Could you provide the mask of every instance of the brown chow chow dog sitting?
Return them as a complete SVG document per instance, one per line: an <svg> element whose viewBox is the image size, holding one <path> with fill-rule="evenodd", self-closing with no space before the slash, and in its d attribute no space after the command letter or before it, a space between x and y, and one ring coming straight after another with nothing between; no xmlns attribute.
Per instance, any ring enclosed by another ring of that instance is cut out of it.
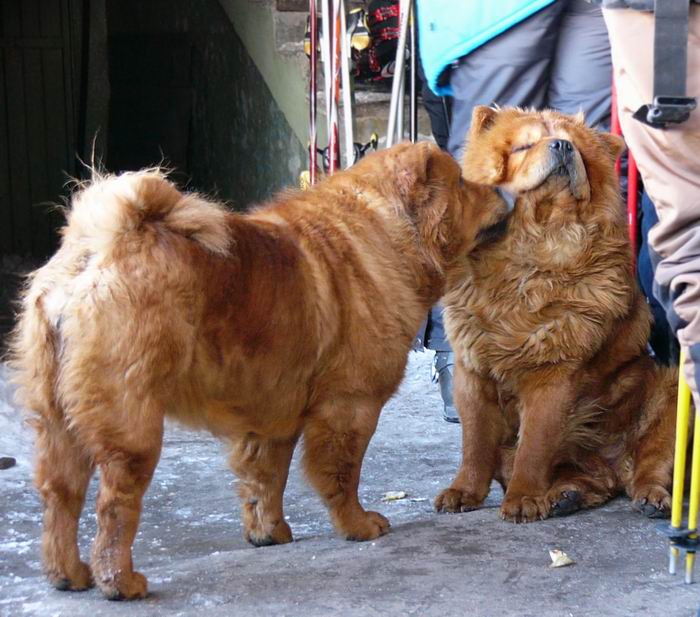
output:
<svg viewBox="0 0 700 617"><path fill-rule="evenodd" d="M463 461L452 485L435 499L437 511L459 512L479 507L495 477L506 490L500 515L510 521L527 522L601 504L624 489L637 509L650 516L665 516L669 509L675 423L676 372L656 366L646 349L651 314L636 282L614 162L623 148L622 139L587 128L582 119L550 111L536 112L478 107L474 113L464 164L465 179L506 188L518 198L505 235L476 249L449 275L445 303L447 331L456 354L455 399L463 429Z"/></svg>
<svg viewBox="0 0 700 617"><path fill-rule="evenodd" d="M156 170L99 178L74 195L59 252L30 278L12 348L21 402L31 411L37 431L36 484L44 500L43 560L49 580L60 589L82 590L95 581L109 599L145 597L147 579L132 568L131 546L137 531L142 499L159 459L165 416L211 431L231 444L231 469L239 476L245 538L257 546L292 541L292 534L283 514L282 499L294 446L303 434L305 472L326 503L337 530L348 539L369 540L386 532L390 524L380 513L364 511L357 497L363 457L383 406L401 382L412 341L428 308L442 295L447 272L475 245L479 234L505 217L507 206L496 190L463 182L458 164L435 146L402 145L371 156L304 193L289 193L249 215L235 214L194 194L182 194ZM80 560L76 532L88 482L96 466L101 470L97 506L98 530L92 551L91 568Z"/></svg>

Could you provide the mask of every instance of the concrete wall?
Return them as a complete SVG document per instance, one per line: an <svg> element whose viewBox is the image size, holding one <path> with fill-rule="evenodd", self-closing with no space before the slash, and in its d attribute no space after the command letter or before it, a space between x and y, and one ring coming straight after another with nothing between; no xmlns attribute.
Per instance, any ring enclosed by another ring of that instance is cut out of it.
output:
<svg viewBox="0 0 700 617"><path fill-rule="evenodd" d="M192 150L198 154L192 158L191 176L202 186L216 186L223 194L237 200L239 195L245 196L246 202L259 201L270 195L271 190L296 183L306 157L305 150L283 113L237 34L230 32L206 39L198 50L199 79L197 85L198 102L195 106L193 120Z"/></svg>
<svg viewBox="0 0 700 617"><path fill-rule="evenodd" d="M301 142L306 144L308 140L308 107L307 103L308 85L307 67L308 61L302 53L280 53L280 48L290 41L301 43L304 28L300 31L288 24L285 13L275 12L275 0L219 0L250 56L278 104L288 123Z"/></svg>
<svg viewBox="0 0 700 617"><path fill-rule="evenodd" d="M163 0L108 0L109 55L111 89L109 151L107 162L110 169L131 169L164 160L177 169L177 178L198 190L217 194L240 208L265 199L282 187L296 183L305 160L305 148L276 102L269 88L218 0L182 0L178 2Z"/></svg>

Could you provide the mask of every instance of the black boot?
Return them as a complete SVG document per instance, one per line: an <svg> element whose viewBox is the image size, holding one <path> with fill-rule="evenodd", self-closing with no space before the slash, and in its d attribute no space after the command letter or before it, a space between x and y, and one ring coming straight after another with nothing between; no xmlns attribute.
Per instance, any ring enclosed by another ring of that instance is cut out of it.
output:
<svg viewBox="0 0 700 617"><path fill-rule="evenodd" d="M459 423L460 419L453 401L453 386L454 356L453 352L438 351L435 355L433 365L433 381L439 383L442 399L444 404L443 413L443 417L445 421L453 423Z"/></svg>

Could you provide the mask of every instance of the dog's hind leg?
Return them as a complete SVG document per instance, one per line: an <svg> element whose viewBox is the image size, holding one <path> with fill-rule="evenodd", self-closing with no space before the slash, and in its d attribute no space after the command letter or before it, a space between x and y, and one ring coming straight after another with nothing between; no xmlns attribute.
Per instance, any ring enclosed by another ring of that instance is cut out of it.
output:
<svg viewBox="0 0 700 617"><path fill-rule="evenodd" d="M35 423L37 434L35 446L36 452L35 484L43 499L44 505L42 544L42 553L45 572L51 584L59 590L79 591L87 589L93 585L90 567L80 559L77 537L79 521L88 484L94 468L92 460L76 441L61 418L41 416Z"/></svg>
<svg viewBox="0 0 700 617"><path fill-rule="evenodd" d="M390 525L387 519L379 513L364 510L358 499L358 489L363 459L369 442L375 430L380 411L384 401L356 398L345 395L322 402L309 411L304 428L304 464L308 478L327 504L334 526L346 539L361 541L373 539L387 532Z"/></svg>
<svg viewBox="0 0 700 617"><path fill-rule="evenodd" d="M605 503L620 491L615 473L609 464L598 455L588 452L581 460L577 460L576 464L566 463L555 468L553 483L546 496L546 502L551 505L550 516L565 516L578 510L599 506Z"/></svg>
<svg viewBox="0 0 700 617"><path fill-rule="evenodd" d="M163 431L163 414L159 404L145 400L120 414L114 406L92 410L93 416L100 419L102 423L94 427L93 440L94 456L100 470L100 485L97 501L98 530L92 550L92 565L95 581L107 598L115 600L142 598L147 595L147 581L143 575L133 570L131 547L138 528L143 496L150 482L160 455Z"/></svg>
<svg viewBox="0 0 700 617"><path fill-rule="evenodd" d="M283 495L287 481L291 459L298 437L296 435L289 439L276 440L264 438L257 435L248 434L239 438L229 438L232 448L230 456L230 466L239 479L245 540L256 546L263 546L291 542L293 538L291 530L284 518L283 507Z"/></svg>
<svg viewBox="0 0 700 617"><path fill-rule="evenodd" d="M647 395L642 415L633 433L636 439L628 448L627 454L633 461L631 473L625 477L625 488L632 501L632 508L651 518L662 518L670 516L671 502L670 491L672 487L676 422L677 370L656 367L655 379L647 379Z"/></svg>
<svg viewBox="0 0 700 617"><path fill-rule="evenodd" d="M672 412L676 410L669 409L667 413L661 414L657 421L653 423L641 437L633 454L633 473L625 489L632 500L633 509L651 518L664 518L670 516L671 500L670 492L673 479L673 466L675 435L675 419Z"/></svg>

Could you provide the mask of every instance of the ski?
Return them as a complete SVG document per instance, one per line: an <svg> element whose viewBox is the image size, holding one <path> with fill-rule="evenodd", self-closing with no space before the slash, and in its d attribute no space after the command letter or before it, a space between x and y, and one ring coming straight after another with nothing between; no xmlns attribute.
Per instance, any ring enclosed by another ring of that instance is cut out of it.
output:
<svg viewBox="0 0 700 617"><path fill-rule="evenodd" d="M343 116L343 126L342 139L344 167L349 167L361 158L371 149L377 150L378 137L374 132L367 143L356 142L354 136L354 123L353 110L354 104L352 74L353 49L362 50L371 46L366 13L361 9L351 10L349 21L344 0L321 0L320 17L318 7L318 0L310 0L306 32L304 40L304 50L309 58L309 169L300 175L300 186L305 189L318 182L320 167L328 176L338 170L341 164L341 136L339 128L339 111L342 94ZM323 69L323 86L328 144L325 148L318 148L318 87L317 50L319 50ZM318 161L320 154L322 165Z"/></svg>

